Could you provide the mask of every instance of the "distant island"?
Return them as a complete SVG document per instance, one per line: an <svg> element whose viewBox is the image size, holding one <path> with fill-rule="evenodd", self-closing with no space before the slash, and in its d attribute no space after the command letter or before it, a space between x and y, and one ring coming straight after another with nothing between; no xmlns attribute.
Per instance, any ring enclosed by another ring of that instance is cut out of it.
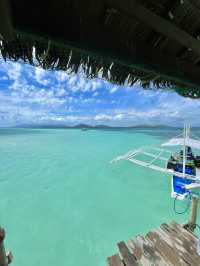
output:
<svg viewBox="0 0 200 266"><path fill-rule="evenodd" d="M30 125L24 124L26 125L21 125L15 126L15 128L19 128L46 129L80 129L84 130L97 129L117 129L121 130L126 129L142 129L146 128L153 129L178 129L183 127L168 126L164 125L144 125L126 126L117 126L99 125L80 124L72 125L63 125L55 124L57 125L48 124Z"/></svg>

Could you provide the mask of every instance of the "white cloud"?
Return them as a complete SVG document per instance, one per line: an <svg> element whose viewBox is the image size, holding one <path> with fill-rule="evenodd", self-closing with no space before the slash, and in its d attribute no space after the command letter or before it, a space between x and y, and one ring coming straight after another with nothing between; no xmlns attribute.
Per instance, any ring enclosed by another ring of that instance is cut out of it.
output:
<svg viewBox="0 0 200 266"><path fill-rule="evenodd" d="M134 86L130 89L114 86L103 80L95 79L90 81L80 74L76 75L70 75L62 71L56 72L46 71L40 68L35 68L17 63L0 63L1 67L0 69L2 84L3 87L7 82L7 88L0 87L0 125L32 123L78 123L80 122L97 124L101 123L109 125L119 125L158 124L180 125L185 120L191 122L192 124L199 125L200 101L181 97L173 92L167 92L143 90L137 86Z"/></svg>
<svg viewBox="0 0 200 266"><path fill-rule="evenodd" d="M48 107L50 106L52 107L56 107L61 105L65 103L66 101L65 99L60 97L58 94L59 93L52 90L38 89L33 86L31 86L25 85L21 90L21 86L17 87L12 93L11 91L10 97L12 97L12 101L19 104L21 103L26 104L36 104ZM16 82L15 85L16 87Z"/></svg>
<svg viewBox="0 0 200 266"><path fill-rule="evenodd" d="M56 92L56 96L61 97L66 95L66 90L62 88L60 90L59 88Z"/></svg>
<svg viewBox="0 0 200 266"><path fill-rule="evenodd" d="M118 91L119 87L117 86L115 86L111 88L110 93L112 94Z"/></svg>
<svg viewBox="0 0 200 266"><path fill-rule="evenodd" d="M22 68L20 63L16 63L14 64L10 63L10 65L9 63L7 68L6 66L6 71L8 76L10 80L18 80L20 77L21 76L21 72Z"/></svg>
<svg viewBox="0 0 200 266"><path fill-rule="evenodd" d="M99 95L100 94L96 91L97 92L94 92L92 96L95 97Z"/></svg>
<svg viewBox="0 0 200 266"><path fill-rule="evenodd" d="M103 82L97 79L95 79L91 81L88 81L89 84L91 84L91 91L95 91L101 88L103 84L101 83Z"/></svg>
<svg viewBox="0 0 200 266"><path fill-rule="evenodd" d="M37 82L45 86L47 86L49 83L47 75L48 72L43 69L39 67L36 67L35 70L35 78Z"/></svg>
<svg viewBox="0 0 200 266"><path fill-rule="evenodd" d="M0 126L5 126L21 124L28 123L36 123L41 117L42 116L47 114L47 110L41 108L37 110L34 109L28 106L20 105L16 104L16 103L13 98L7 95L3 95L1 92L0 97Z"/></svg>
<svg viewBox="0 0 200 266"><path fill-rule="evenodd" d="M2 76L0 79L3 80L7 80L9 79L5 76Z"/></svg>
<svg viewBox="0 0 200 266"><path fill-rule="evenodd" d="M68 124L74 124L86 122L91 121L91 117L87 116L75 115L62 115L48 114L50 115L45 115L40 118L40 122L45 123L63 124L65 125Z"/></svg>
<svg viewBox="0 0 200 266"><path fill-rule="evenodd" d="M103 87L104 81L98 79L90 80L86 78L81 74L75 75L76 74L72 74L68 79L67 81L68 89L73 92L75 93L78 92L86 93L87 92L95 92L101 88Z"/></svg>
<svg viewBox="0 0 200 266"><path fill-rule="evenodd" d="M68 84L70 86L74 86L75 85L77 80L77 76L76 75L72 75L69 77Z"/></svg>
<svg viewBox="0 0 200 266"><path fill-rule="evenodd" d="M124 114L109 114L111 115L107 114L99 114L95 116L92 118L92 119L96 121L103 121L101 122L110 121L119 121L123 119L124 118Z"/></svg>
<svg viewBox="0 0 200 266"><path fill-rule="evenodd" d="M112 116L104 114L99 114L95 116L94 119L96 121L108 121L112 120Z"/></svg>
<svg viewBox="0 0 200 266"><path fill-rule="evenodd" d="M56 78L58 82L64 82L69 80L69 74L65 73L67 72L61 71L56 71L55 74Z"/></svg>

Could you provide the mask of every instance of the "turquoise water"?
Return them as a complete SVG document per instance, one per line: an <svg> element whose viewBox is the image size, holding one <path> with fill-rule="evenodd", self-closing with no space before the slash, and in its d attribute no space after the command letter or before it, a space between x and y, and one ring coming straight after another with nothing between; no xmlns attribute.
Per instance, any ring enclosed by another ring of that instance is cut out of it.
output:
<svg viewBox="0 0 200 266"><path fill-rule="evenodd" d="M138 167L124 161L117 164L110 164L109 161L115 157L126 152L131 149L147 145L155 145L177 133L173 130L146 129L121 131L107 130L91 130L87 131L63 129L0 129L0 136L0 224L5 227L7 232L6 247L12 250L14 257L13 266L47 266L63 265L102 266L106 265L106 257L116 252L116 241L127 240L134 235L144 233L164 222L174 220L182 222L187 220L188 214L179 216L173 213L173 202L170 198L170 178L156 172Z"/></svg>

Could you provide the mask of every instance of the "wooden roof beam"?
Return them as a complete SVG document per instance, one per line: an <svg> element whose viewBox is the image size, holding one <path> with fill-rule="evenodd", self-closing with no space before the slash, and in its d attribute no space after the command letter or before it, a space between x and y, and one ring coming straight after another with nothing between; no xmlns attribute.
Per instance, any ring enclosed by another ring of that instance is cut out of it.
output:
<svg viewBox="0 0 200 266"><path fill-rule="evenodd" d="M133 17L133 16L144 23L150 27L154 30L167 37L176 41L185 47L189 48L187 49L192 49L195 54L200 55L200 41L196 39L186 32L173 24L169 21L159 16L146 8L137 2L137 0L106 0L109 7L115 8L116 9Z"/></svg>

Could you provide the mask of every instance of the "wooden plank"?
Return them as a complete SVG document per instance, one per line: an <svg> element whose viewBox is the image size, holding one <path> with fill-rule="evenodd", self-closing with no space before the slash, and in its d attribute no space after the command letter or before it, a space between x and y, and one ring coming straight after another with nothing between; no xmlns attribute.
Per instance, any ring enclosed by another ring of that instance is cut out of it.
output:
<svg viewBox="0 0 200 266"><path fill-rule="evenodd" d="M190 265L197 266L198 264L196 258L195 258L187 251L183 248L183 244L181 241L179 245L176 243L171 246L162 238L160 236L157 232L149 232L148 235L149 239L154 242L154 246L158 249L168 262L167 265L181 265L179 266L186 265Z"/></svg>
<svg viewBox="0 0 200 266"><path fill-rule="evenodd" d="M119 254L116 254L111 257L108 257L107 260L107 264L110 266L123 266L123 264L120 258Z"/></svg>
<svg viewBox="0 0 200 266"><path fill-rule="evenodd" d="M148 265L150 264L155 266L160 265L167 265L164 260L162 256L160 254L154 247L145 237L141 236L137 236L137 237L128 241L128 244L135 257L136 257L139 264L142 265Z"/></svg>
<svg viewBox="0 0 200 266"><path fill-rule="evenodd" d="M124 242L120 242L118 245L120 253L123 259L123 262L128 266L135 265L174 266L189 266L187 265L196 266L200 266L200 257L197 253L197 239L195 235L185 229L179 224L173 222L169 224L163 224L158 228L151 231L145 236L138 236L128 241L128 248Z"/></svg>
<svg viewBox="0 0 200 266"><path fill-rule="evenodd" d="M162 240L164 242L173 249L174 253L176 253L182 262L183 263L187 264L194 265L194 266L199 265L200 262L198 254L196 252L196 242L192 242L190 238L184 238L182 232L177 228L172 228L167 225L161 225L161 227L160 228L153 231L154 234L158 234L158 235Z"/></svg>
<svg viewBox="0 0 200 266"><path fill-rule="evenodd" d="M112 1L114 0L107 0L108 4L112 7L117 9L128 14L128 15L136 17L136 18L144 23L156 31L162 34L167 37L176 41L185 47L192 49L196 54L200 56L200 44L199 40L196 39L183 30L179 28L173 24L169 21L159 16L146 8L140 4L139 4L137 0L123 0L125 1L118 0Z"/></svg>
<svg viewBox="0 0 200 266"><path fill-rule="evenodd" d="M161 231L166 232L167 236L170 236L172 242L173 241L177 240L176 241L180 242L181 239L185 239L184 240L189 242L190 244L190 246L195 246L196 248L196 244L197 240L195 236L186 230L181 226L175 223L171 223L173 224L162 224L158 230L163 230Z"/></svg>
<svg viewBox="0 0 200 266"><path fill-rule="evenodd" d="M197 236L193 233L189 231L184 228L184 225L181 225L175 222L170 222L172 223L168 224L169 227L175 229L179 230L187 239L189 238L194 242L196 243L197 239Z"/></svg>
<svg viewBox="0 0 200 266"><path fill-rule="evenodd" d="M141 243L139 242L141 241L137 241L137 238L138 238L141 236L137 236L136 238L132 239L131 238L128 242L128 246L130 250L131 250L133 254L139 262L144 264L148 262L149 260L150 259L145 257L147 256L144 256L143 247Z"/></svg>
<svg viewBox="0 0 200 266"><path fill-rule="evenodd" d="M123 242L120 242L116 245L118 245L119 251L121 255L126 266L131 266L138 265L136 259L132 253L131 255L131 253L125 243L126 242L121 241Z"/></svg>
<svg viewBox="0 0 200 266"><path fill-rule="evenodd" d="M173 223L169 225L170 228L174 228L177 230L179 230L179 234L177 234L177 238L181 241L182 241L181 248L181 250L185 250L188 254L187 256L193 258L191 259L195 259L195 261L194 265L200 265L200 257L197 252L197 242L198 240L195 235L194 235L190 232L186 230L180 225L176 223Z"/></svg>
<svg viewBox="0 0 200 266"><path fill-rule="evenodd" d="M173 248L168 245L156 232L149 232L146 236L146 237L153 245L156 250L160 253L164 260L166 264L167 265L172 266L176 265L177 266L181 266L185 265L182 260L180 262L180 260L176 253L173 249Z"/></svg>

